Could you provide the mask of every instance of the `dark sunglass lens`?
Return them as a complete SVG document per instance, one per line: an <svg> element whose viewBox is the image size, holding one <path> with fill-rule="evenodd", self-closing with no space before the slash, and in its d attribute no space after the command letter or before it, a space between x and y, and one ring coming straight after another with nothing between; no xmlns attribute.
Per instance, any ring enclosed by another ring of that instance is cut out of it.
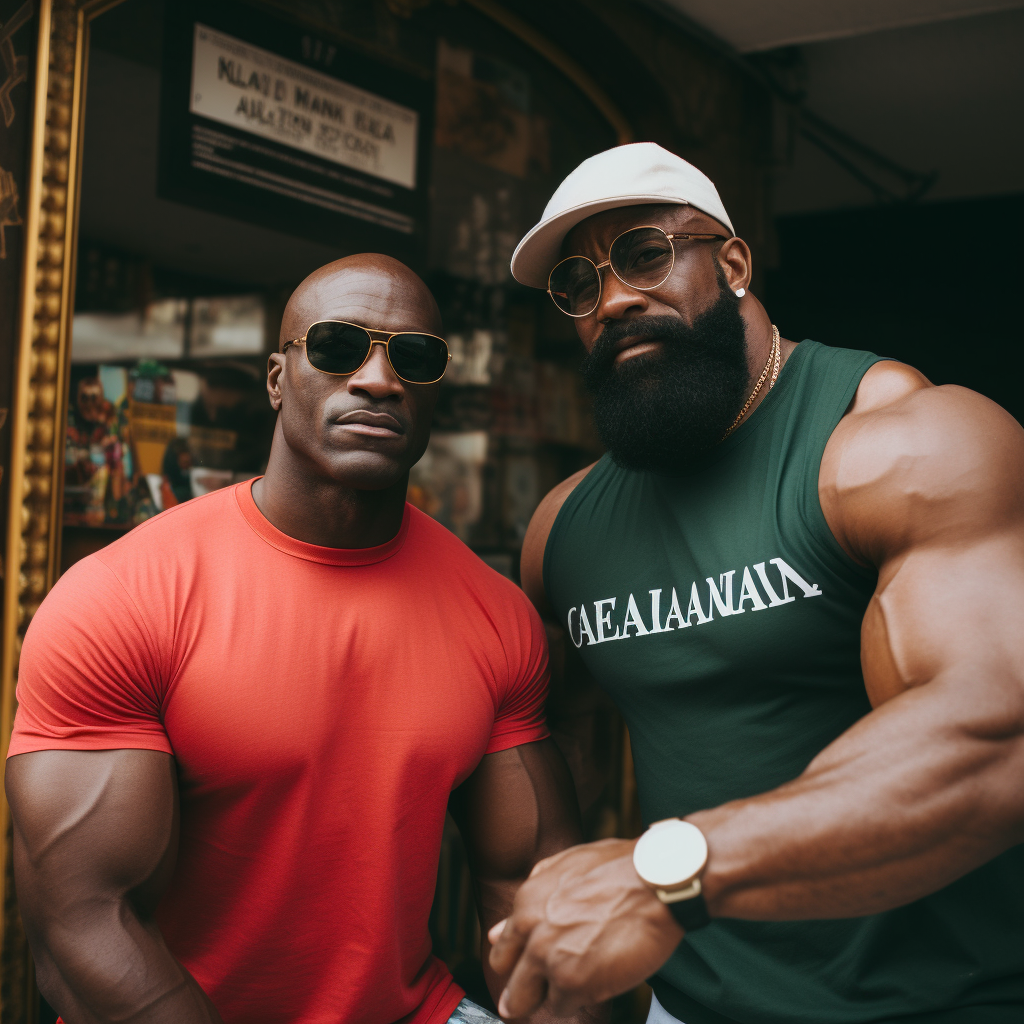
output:
<svg viewBox="0 0 1024 1024"><path fill-rule="evenodd" d="M336 374L350 374L355 372L365 360L370 347L370 338L366 331L358 326L335 322L322 322L313 325L307 333L306 342L307 355L311 365L321 371Z"/></svg>
<svg viewBox="0 0 1024 1024"><path fill-rule="evenodd" d="M575 316L587 315L597 307L600 295L600 276L594 264L588 259L581 257L571 257L556 265L549 278L549 291L557 306L568 314Z"/></svg>
<svg viewBox="0 0 1024 1024"><path fill-rule="evenodd" d="M448 347L442 339L428 335L409 333L403 333L392 337L389 344L389 354L392 365L396 373L405 380L414 383L431 383L440 379L446 369L448 361Z"/></svg>
<svg viewBox="0 0 1024 1024"><path fill-rule="evenodd" d="M615 240L609 254L611 265L617 276L627 284L642 289L654 288L663 283L671 271L673 263L673 251L672 242L664 232L654 228L640 228L625 233Z"/></svg>

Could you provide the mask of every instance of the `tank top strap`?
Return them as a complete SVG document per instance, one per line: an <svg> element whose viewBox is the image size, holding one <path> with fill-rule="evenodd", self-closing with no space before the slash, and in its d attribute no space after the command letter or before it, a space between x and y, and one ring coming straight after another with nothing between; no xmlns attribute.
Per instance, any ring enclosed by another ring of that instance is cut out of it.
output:
<svg viewBox="0 0 1024 1024"><path fill-rule="evenodd" d="M557 552L561 553L559 539L566 529L566 523L572 518L574 510L580 507L587 497L607 486L612 477L623 472L617 466L609 453L605 453L566 498L557 514L548 536L542 561L542 581L546 594L551 598L552 564Z"/></svg>
<svg viewBox="0 0 1024 1024"><path fill-rule="evenodd" d="M885 359L870 352L831 347L805 339L791 355L794 373L788 385L784 431L788 436L780 447L795 466L797 486L784 492L795 502L798 515L827 558L842 571L873 579L875 571L854 562L835 538L822 510L819 495L820 468L825 449L835 429L852 403L864 374L876 363Z"/></svg>

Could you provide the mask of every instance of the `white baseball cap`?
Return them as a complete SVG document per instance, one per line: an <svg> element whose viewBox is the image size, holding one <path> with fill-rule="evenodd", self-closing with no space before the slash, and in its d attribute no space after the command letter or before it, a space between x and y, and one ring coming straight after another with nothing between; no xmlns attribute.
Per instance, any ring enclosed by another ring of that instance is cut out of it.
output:
<svg viewBox="0 0 1024 1024"><path fill-rule="evenodd" d="M566 177L549 200L541 219L520 242L512 256L511 269L516 280L531 287L546 288L550 271L559 260L563 239L576 224L601 211L632 205L673 203L692 206L722 223L734 235L732 224L712 180L687 161L654 143L641 142L619 146L588 158Z"/></svg>

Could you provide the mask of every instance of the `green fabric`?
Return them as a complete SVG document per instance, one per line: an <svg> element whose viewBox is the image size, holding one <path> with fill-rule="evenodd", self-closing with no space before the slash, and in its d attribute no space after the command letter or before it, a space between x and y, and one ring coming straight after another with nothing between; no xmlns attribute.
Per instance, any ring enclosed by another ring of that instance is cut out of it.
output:
<svg viewBox="0 0 1024 1024"><path fill-rule="evenodd" d="M622 470L606 455L567 499L553 527L545 555L546 592L588 667L619 706L630 731L641 810L645 823L770 790L799 775L818 752L869 711L859 660L860 626L877 574L855 564L835 542L819 504L817 484L823 448L876 356L804 342L791 354L775 386L749 420L700 464L679 478ZM945 889L902 909L859 919L768 923L720 919L685 940L652 982L663 1007L688 1024L807 1024L900 1021L916 1024L1024 1021L1024 847L1017 847ZM965 1013L933 1013L967 1006Z"/></svg>

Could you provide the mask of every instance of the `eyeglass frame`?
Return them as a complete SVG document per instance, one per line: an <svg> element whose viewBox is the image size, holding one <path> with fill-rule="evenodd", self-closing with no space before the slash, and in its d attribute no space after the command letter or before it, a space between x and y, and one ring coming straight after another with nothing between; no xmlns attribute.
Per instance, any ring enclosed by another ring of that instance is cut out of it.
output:
<svg viewBox="0 0 1024 1024"><path fill-rule="evenodd" d="M665 283L673 272L675 260L675 248L672 244L672 260L664 278L655 285L642 287L625 282L611 264L610 253L616 242L627 233L647 228L659 231L670 241L689 239L700 241L720 240L724 242L735 236L724 236L719 234L699 233L669 233L659 226L649 224L633 226L617 234L608 247L608 258L598 265L587 256L577 255L565 257L556 264L549 273L547 293L561 313L577 319L592 315L600 305L603 289L603 276L600 271L608 266L618 280L626 287L641 291L652 291ZM551 288L551 278L560 265L572 259L584 259L594 267L598 277L598 291L596 303L592 309L582 314L573 314L563 309L554 298Z"/></svg>
<svg viewBox="0 0 1024 1024"><path fill-rule="evenodd" d="M281 348L282 355L290 345L303 344L306 360L309 366L317 372L332 376L351 376L364 367L372 354L374 345L383 345L388 362L396 376L405 383L429 385L439 382L443 377L452 358L452 354L446 339L428 332L420 331L411 331L389 332L383 330L366 328L365 326L332 318L316 321L308 326L305 333L302 337L285 341ZM337 373L321 369L313 364L309 358L306 342L309 331L314 327L324 323L338 323L365 331L369 338L370 344L364 359L354 370L347 373ZM398 372L390 358L390 342L393 338L405 334L415 334L433 338L442 342L447 353L446 364L439 377L431 381L410 381ZM382 339L374 338L374 334L387 336Z"/></svg>

